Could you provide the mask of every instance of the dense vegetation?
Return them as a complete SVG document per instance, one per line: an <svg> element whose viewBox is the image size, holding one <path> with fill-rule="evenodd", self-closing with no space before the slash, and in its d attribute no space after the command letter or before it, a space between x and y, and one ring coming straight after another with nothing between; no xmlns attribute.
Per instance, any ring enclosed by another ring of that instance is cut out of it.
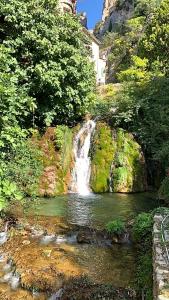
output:
<svg viewBox="0 0 169 300"><path fill-rule="evenodd" d="M168 58L169 40L169 0L157 1L136 0L134 4L132 17L116 27L110 26L108 32L102 37L103 45L103 51L108 50L109 79L112 83L100 89L95 103L95 80L94 69L88 58L89 53L84 44L88 42L76 17L68 14L60 14L55 0L14 0L8 1L0 0L0 154L0 208L12 200L21 200L26 196L33 196L38 194L39 181L45 168L51 167L57 170L57 184L53 187L54 191L53 195L66 192L68 188L65 181L66 176L70 175L72 143L74 131L70 128L82 120L88 111L94 116L100 117L101 122L97 122L96 133L91 151L92 169L91 186L94 192L108 192L111 185L112 191L132 192L144 189L144 168L140 168L141 149L135 141L133 135L140 144L144 152L148 169L149 184L159 188L159 196L169 201L169 62ZM147 300L152 299L152 265L151 248L152 214L143 214L136 218L133 228L133 237L138 246L138 258L137 280L138 294L143 288ZM109 233L121 234L125 229L124 221L116 220L107 224L106 229ZM42 196L46 195L49 184L42 181ZM122 10L126 1L118 1L117 9ZM43 138L48 133L49 141L45 143ZM111 177L110 173L113 159L114 163ZM140 180L138 189L135 178ZM52 130L45 130L52 125ZM110 186L110 177L112 181Z"/></svg>
<svg viewBox="0 0 169 300"><path fill-rule="evenodd" d="M153 1L148 2L140 1L136 2L134 13L131 19L125 21L121 26L121 30L108 32L103 38L104 50L108 49L109 54L108 58L110 68L109 73L110 79L116 83L115 85L111 84L105 93L102 89L93 113L98 114L104 119L108 119L112 127L121 127L132 132L141 145L146 156L148 167L150 184L159 187L161 179L165 177L169 164L169 159L168 155L169 151L168 135L169 129L169 113L168 109L169 105L169 97L168 88L169 84L168 75L168 61L167 56L169 45L169 31L168 27L169 17L169 3L167 0L159 1ZM164 181L160 190L160 195L167 199L166 192L168 193L168 176Z"/></svg>
<svg viewBox="0 0 169 300"><path fill-rule="evenodd" d="M93 67L88 58L88 51L84 44L88 42L81 29L81 26L76 18L68 14L60 14L57 5L56 1L50 0L45 1L41 0L30 0L26 1L20 0L13 0L8 3L2 0L0 2L0 110L1 112L0 121L0 197L1 201L5 198L9 199L14 197L18 198L22 198L18 184L18 176L22 179L19 185L22 185L21 191L25 185L23 181L28 175L32 174L32 179L35 183L37 174L41 171L41 162L34 164L39 152L32 147L26 139L33 134L31 128L40 128L41 131L45 126L61 124L67 124L71 125L81 119L86 112L93 97L95 79ZM25 158L24 162L19 160L21 155ZM13 173L17 168L17 174Z"/></svg>

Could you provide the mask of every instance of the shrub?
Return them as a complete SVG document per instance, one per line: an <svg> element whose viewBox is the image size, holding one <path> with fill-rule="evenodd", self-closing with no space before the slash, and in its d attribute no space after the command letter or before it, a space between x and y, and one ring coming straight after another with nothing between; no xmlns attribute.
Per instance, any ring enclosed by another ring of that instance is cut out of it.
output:
<svg viewBox="0 0 169 300"><path fill-rule="evenodd" d="M133 228L133 236L136 241L138 241L142 239L144 237L148 235L148 234L152 232L153 221L153 217L152 213L140 213L135 220L135 222Z"/></svg>
<svg viewBox="0 0 169 300"><path fill-rule="evenodd" d="M123 233L125 229L125 224L123 220L119 219L109 222L106 226L106 229L108 233L113 233L119 235Z"/></svg>
<svg viewBox="0 0 169 300"><path fill-rule="evenodd" d="M42 172L43 168L42 162L41 159L41 151L34 145L30 141L26 141L17 145L16 150L9 154L9 159L5 165L4 166L4 174L1 178L3 179L1 180L7 179L8 182L11 182L11 186L12 190L14 190L14 186L16 186L23 194L32 196L37 194L37 190L39 182L39 178ZM17 200L17 197L12 198ZM7 186L9 186L10 187L9 183ZM8 196L7 199L5 200L8 200ZM13 196L12 193L11 196Z"/></svg>

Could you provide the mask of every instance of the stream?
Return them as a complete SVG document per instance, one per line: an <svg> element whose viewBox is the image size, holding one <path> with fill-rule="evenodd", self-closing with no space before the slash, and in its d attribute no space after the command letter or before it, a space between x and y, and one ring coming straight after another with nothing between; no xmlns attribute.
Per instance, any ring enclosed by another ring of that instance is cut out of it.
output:
<svg viewBox="0 0 169 300"><path fill-rule="evenodd" d="M109 299L116 300L120 299L127 300L136 299L134 294L130 296L130 291L136 276L136 251L130 237L129 232L125 231L123 242L116 240L105 232L105 227L108 222L121 218L127 222L131 222L138 213L152 211L158 204L153 193L123 194L109 193L101 194L93 194L90 187L91 163L89 155L92 137L96 124L93 120L88 120L83 125L75 137L73 146L74 164L72 171L71 184L69 188L69 194L50 198L27 199L26 206L21 208L22 213L17 215L17 208L11 209L16 213L1 224L0 243L3 247L0 253L0 299L9 300L30 300L34 299L47 300L60 300Z"/></svg>
<svg viewBox="0 0 169 300"><path fill-rule="evenodd" d="M0 296L2 290L12 297L7 299L43 299L47 300L66 299L74 299L59 296L63 284L56 281L56 292L53 294L49 293L36 293L22 289L25 283L21 285L18 280L20 271L22 280L27 282L32 281L32 275L28 274L28 278L24 279L23 274L29 270L34 274L36 283L39 276L44 277L45 285L51 280L50 275L48 280L43 270L49 263L67 278L71 278L71 276L85 276L94 283L94 287L111 284L115 289L127 289L131 287L135 278L136 266L136 252L132 243L116 244L110 242L112 241L102 242L100 238L93 242L79 242L77 236L80 231L84 232L90 235L89 228L94 232L103 230L108 222L120 217L127 221L130 220L140 212L145 211L149 211L156 207L155 195L150 193L130 194L112 194L108 193L95 195L91 194L87 196L80 196L73 194L51 198L42 198L34 201L26 202L30 204L25 208L26 215L21 221L27 229L29 221L29 232L21 232L18 238L18 228L12 235L11 241L4 242L5 250L16 264L16 268L11 265L8 260L0 260ZM58 232L55 230L58 219L60 228ZM82 285L80 285L79 292L81 294ZM116 295L115 298L104 298L107 299L116 299ZM126 299L136 299L134 298L123 298ZM101 299L96 297L95 299Z"/></svg>
<svg viewBox="0 0 169 300"><path fill-rule="evenodd" d="M150 193L126 194L113 194L108 193L104 194L91 194L87 196L79 196L76 194L65 195L49 199L45 198L40 199L29 206L28 213L31 214L34 210L38 216L57 217L63 217L67 220L69 224L78 225L80 228L87 227L103 230L108 222L118 218L122 218L126 221L130 220L139 213L144 211L146 212L154 209L157 205L154 194ZM87 270L89 277L100 283L110 283L117 287L125 287L129 286L135 278L135 250L132 244L129 243L122 245L115 244L109 248L105 245L101 246L96 244L83 244L73 243L74 250L78 263Z"/></svg>

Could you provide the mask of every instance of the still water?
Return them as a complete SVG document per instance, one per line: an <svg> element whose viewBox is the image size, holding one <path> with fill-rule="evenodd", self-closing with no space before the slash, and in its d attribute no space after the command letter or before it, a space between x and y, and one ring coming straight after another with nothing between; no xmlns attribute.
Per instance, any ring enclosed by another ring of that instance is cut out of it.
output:
<svg viewBox="0 0 169 300"><path fill-rule="evenodd" d="M155 199L155 195L151 193L124 194L113 194L107 193L105 194L91 194L86 197L81 197L76 194L72 194L60 196L53 198L43 198L39 199L32 204L28 211L35 211L37 215L50 216L62 216L66 218L69 223L83 226L87 226L104 227L106 223L114 219L119 218L123 218L125 221L135 216L139 213L144 211L146 212L151 210L157 207L157 202Z"/></svg>

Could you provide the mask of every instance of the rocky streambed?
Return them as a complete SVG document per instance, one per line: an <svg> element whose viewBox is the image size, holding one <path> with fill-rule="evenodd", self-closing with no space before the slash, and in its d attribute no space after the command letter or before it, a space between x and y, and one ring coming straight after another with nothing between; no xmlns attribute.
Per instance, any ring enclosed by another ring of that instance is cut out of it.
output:
<svg viewBox="0 0 169 300"><path fill-rule="evenodd" d="M93 228L68 224L63 217L49 217L37 216L17 217L9 216L1 219L0 252L0 299L8 300L35 299L49 299L49 300L62 299L135 299L135 293L131 288L127 288L132 277L133 258L127 245L122 246L118 244L113 246L112 241L103 231L94 230ZM117 258L118 254L126 256L126 270L123 278L121 269L117 272L119 262ZM117 265L115 267L115 260Z"/></svg>

